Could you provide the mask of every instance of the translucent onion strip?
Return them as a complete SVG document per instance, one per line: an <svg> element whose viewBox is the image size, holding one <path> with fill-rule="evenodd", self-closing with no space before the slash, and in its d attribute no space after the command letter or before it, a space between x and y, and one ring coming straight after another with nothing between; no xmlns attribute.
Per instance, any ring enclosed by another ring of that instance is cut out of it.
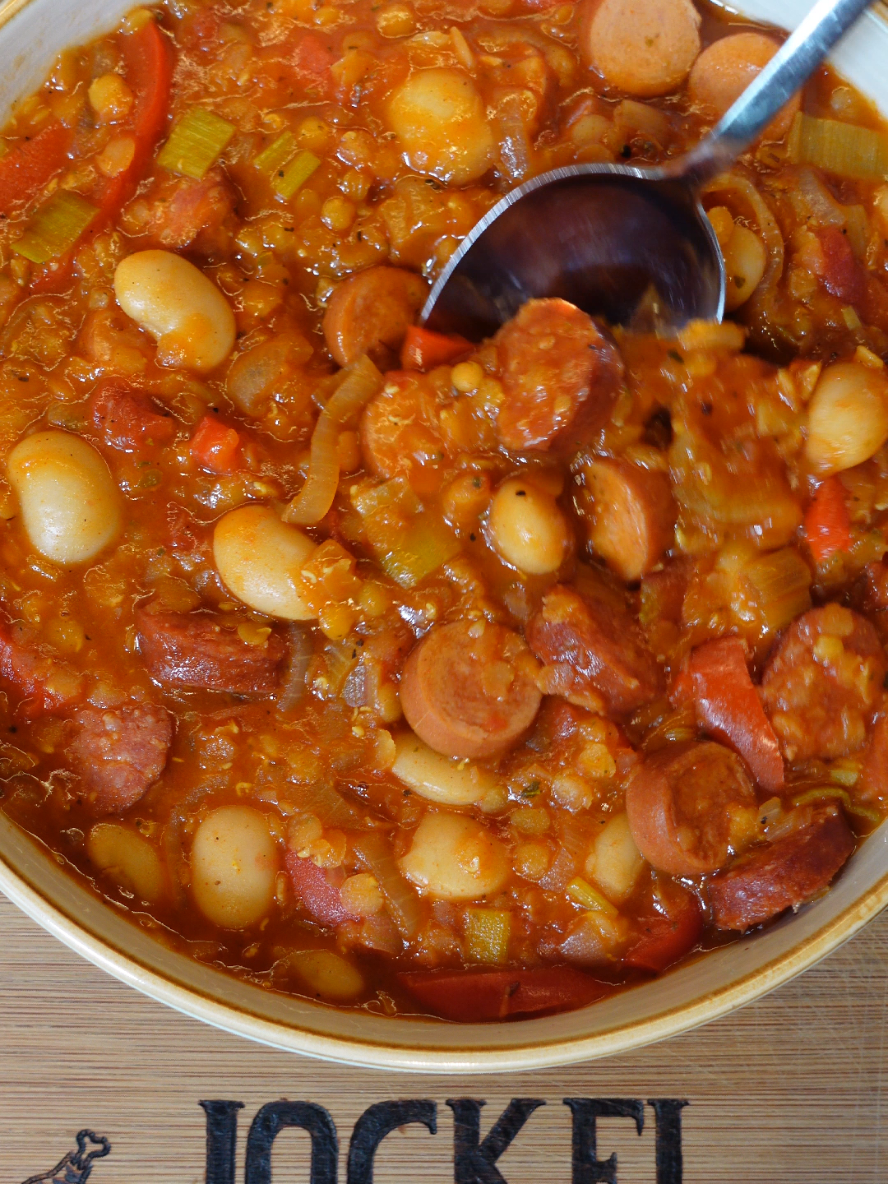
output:
<svg viewBox="0 0 888 1184"><path fill-rule="evenodd" d="M766 246L768 263L761 281L746 306L753 319L766 315L773 301L776 285L783 273L785 256L783 235L772 211L755 185L743 174L735 170L714 179L705 189L705 194L734 194L743 206L740 212L757 226ZM736 209L737 203L727 202L731 205Z"/></svg>
<svg viewBox="0 0 888 1184"><path fill-rule="evenodd" d="M338 439L340 431L381 389L384 377L365 354L343 373L341 381L320 414L311 439L309 472L303 487L282 514L284 521L300 525L312 525L320 521L331 508L339 481Z"/></svg>

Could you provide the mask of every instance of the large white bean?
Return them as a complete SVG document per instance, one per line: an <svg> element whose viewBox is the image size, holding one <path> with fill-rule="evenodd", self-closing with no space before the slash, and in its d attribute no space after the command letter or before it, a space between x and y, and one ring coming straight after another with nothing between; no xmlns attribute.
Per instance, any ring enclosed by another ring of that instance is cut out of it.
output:
<svg viewBox="0 0 888 1184"><path fill-rule="evenodd" d="M93 827L86 840L86 852L92 864L127 891L132 892L138 900L153 903L158 902L166 893L166 879L160 858L150 843L135 831L120 823L102 822Z"/></svg>
<svg viewBox="0 0 888 1184"><path fill-rule="evenodd" d="M496 786L496 780L490 773L467 761L454 760L433 750L410 731L395 740L396 756L392 769L393 773L419 795L429 800L453 806L466 806L480 801Z"/></svg>
<svg viewBox="0 0 888 1184"><path fill-rule="evenodd" d="M270 506L246 505L231 511L218 521L214 530L213 545L216 568L223 582L235 596L257 611L288 620L308 620L315 616L298 590L298 572L316 547L315 543L296 527L284 524Z"/></svg>
<svg viewBox="0 0 888 1184"><path fill-rule="evenodd" d="M388 122L402 144L411 167L420 172L434 175L445 181L460 185L477 179L487 171L493 160L495 144L482 99L469 76L456 69L434 68L415 72L393 92L387 108Z"/></svg>
<svg viewBox="0 0 888 1184"><path fill-rule="evenodd" d="M496 551L511 565L526 574L548 574L557 570L565 559L570 546L570 535L567 522L554 497L535 485L519 478L513 478L505 482L496 492L491 503L488 526L491 541Z"/></svg>
<svg viewBox="0 0 888 1184"><path fill-rule="evenodd" d="M626 813L621 813L608 820L597 835L585 864L585 871L597 884L611 901L619 904L630 896L644 866L644 861L632 837Z"/></svg>
<svg viewBox="0 0 888 1184"><path fill-rule="evenodd" d="M331 951L319 949L292 952L287 958L287 966L296 972L310 992L315 996L334 1003L344 1003L355 999L364 992L365 986L363 978L359 971L343 957Z"/></svg>
<svg viewBox="0 0 888 1184"><path fill-rule="evenodd" d="M506 848L480 823L469 816L442 812L427 813L413 836L411 848L398 862L402 872L421 892L440 899L455 901L476 899L492 895L502 888L509 874L510 866Z"/></svg>
<svg viewBox="0 0 888 1184"><path fill-rule="evenodd" d="M808 438L806 442L806 455L813 469L823 475L833 474L861 464L875 454L888 437L888 378L883 367L869 366L854 362L832 364L823 371L808 407Z"/></svg>
<svg viewBox="0 0 888 1184"><path fill-rule="evenodd" d="M198 826L191 848L192 893L199 909L213 923L227 929L242 929L260 921L271 908L279 862L278 851L264 816L250 806L233 805L216 808Z"/></svg>
<svg viewBox="0 0 888 1184"><path fill-rule="evenodd" d="M18 498L24 528L33 547L48 559L62 566L78 565L94 558L118 536L122 526L121 497L106 463L96 450L81 438L59 430L49 430L26 437L12 450L7 460L7 476Z"/></svg>
<svg viewBox="0 0 888 1184"><path fill-rule="evenodd" d="M147 250L127 256L117 266L114 279L115 293L119 304L125 313L156 338L163 363L199 372L211 371L221 364L233 350L236 333L234 314L226 298L211 280L189 261L171 252L159 250Z"/></svg>

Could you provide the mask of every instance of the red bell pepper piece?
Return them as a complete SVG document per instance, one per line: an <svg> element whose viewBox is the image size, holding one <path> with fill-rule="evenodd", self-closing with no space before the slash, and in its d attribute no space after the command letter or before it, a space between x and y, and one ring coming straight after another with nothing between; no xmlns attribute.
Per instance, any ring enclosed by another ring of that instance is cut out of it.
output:
<svg viewBox="0 0 888 1184"><path fill-rule="evenodd" d="M624 956L624 965L658 974L691 951L701 938L704 926L702 911L696 896L672 883L663 899L664 912L653 909L635 922L640 935Z"/></svg>
<svg viewBox="0 0 888 1184"><path fill-rule="evenodd" d="M830 476L819 485L805 515L804 528L807 541L816 562L822 565L838 551L849 552L851 545L851 524L845 496L845 489L838 476Z"/></svg>
<svg viewBox="0 0 888 1184"><path fill-rule="evenodd" d="M190 444L191 454L201 467L213 473L224 474L233 472L237 467L240 438L238 432L224 425L214 415L205 415L199 423Z"/></svg>
<svg viewBox="0 0 888 1184"><path fill-rule="evenodd" d="M21 142L11 149L0 161L0 214L7 217L15 210L27 205L65 163L65 159L73 141L74 132L57 119L53 119L32 138Z"/></svg>
<svg viewBox="0 0 888 1184"><path fill-rule="evenodd" d="M567 967L541 967L515 970L431 971L405 972L398 975L399 981L433 1014L458 1022L490 1022L516 1016L582 1007L612 992L613 986L599 981L578 970Z"/></svg>
<svg viewBox="0 0 888 1184"><path fill-rule="evenodd" d="M734 750L745 760L757 782L768 791L778 791L784 785L784 766L777 738L748 671L744 646L737 637L729 637L708 642L692 651L671 688L670 697L674 705L693 700L697 722L702 729Z"/></svg>
<svg viewBox="0 0 888 1184"><path fill-rule="evenodd" d="M449 364L468 353L474 348L471 343L464 338L457 335L445 335L417 326L411 326L407 331L401 351L401 364L403 369L408 370L428 371L442 365Z"/></svg>

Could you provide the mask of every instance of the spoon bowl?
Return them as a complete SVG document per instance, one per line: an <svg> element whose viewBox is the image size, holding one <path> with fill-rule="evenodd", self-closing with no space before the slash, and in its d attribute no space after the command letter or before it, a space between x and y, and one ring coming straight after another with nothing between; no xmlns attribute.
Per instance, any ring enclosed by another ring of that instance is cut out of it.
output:
<svg viewBox="0 0 888 1184"><path fill-rule="evenodd" d="M488 212L461 244L434 285L420 319L438 332L457 332L475 342L491 335L531 298L560 297L613 323L668 333L697 318L720 320L725 309L724 259L699 197L703 185L728 167L766 128L872 0L819 0L810 13L705 139L689 154L658 167L643 168L626 164L569 165L537 176L513 190Z"/></svg>
<svg viewBox="0 0 888 1184"><path fill-rule="evenodd" d="M581 163L542 174L512 191L487 213L457 249L430 294L422 316L432 329L478 339L494 334L531 297L560 297L613 323L665 329L678 328L692 318L721 319L724 307L725 279L723 260L712 227L693 191L663 170Z"/></svg>

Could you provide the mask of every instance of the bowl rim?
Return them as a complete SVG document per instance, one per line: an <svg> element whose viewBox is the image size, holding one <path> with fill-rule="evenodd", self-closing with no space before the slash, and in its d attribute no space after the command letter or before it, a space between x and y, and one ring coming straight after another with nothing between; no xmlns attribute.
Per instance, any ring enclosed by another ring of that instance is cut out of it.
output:
<svg viewBox="0 0 888 1184"><path fill-rule="evenodd" d="M514 1022L515 1041L489 1048L475 1041L462 1047L429 1043L418 1049L350 1035L335 1035L273 1021L245 1007L219 1001L211 994L158 972L132 953L97 932L48 897L37 884L0 852L0 891L25 914L70 949L120 981L183 1014L228 1032L282 1050L336 1063L372 1069L431 1074L478 1074L545 1069L626 1053L688 1031L737 1010L790 980L845 943L888 904L888 871L843 910L804 939L760 966L687 1003L676 1004L646 1019L621 1021L591 1035L533 1038L537 1020ZM30 4L33 0L0 0L0 29ZM888 24L888 4L879 0L868 12ZM10 824L32 845L36 840L10 819ZM48 860L51 852L37 842ZM442 1024L452 1033L454 1025Z"/></svg>

